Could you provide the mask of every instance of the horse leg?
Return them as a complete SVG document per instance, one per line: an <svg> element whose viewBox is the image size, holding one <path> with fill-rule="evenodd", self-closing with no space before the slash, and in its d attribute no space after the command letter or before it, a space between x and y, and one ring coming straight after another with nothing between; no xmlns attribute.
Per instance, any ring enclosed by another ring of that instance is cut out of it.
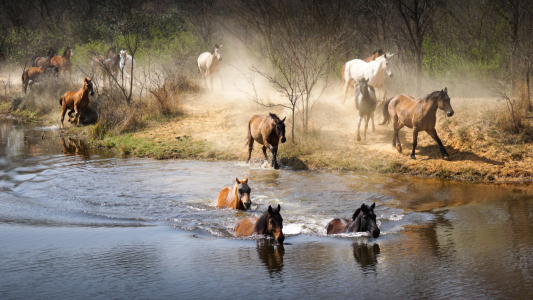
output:
<svg viewBox="0 0 533 300"><path fill-rule="evenodd" d="M411 155L411 159L416 159L415 154L415 150L417 146L417 143L418 131L416 127L414 127L413 130L413 145Z"/></svg>
<svg viewBox="0 0 533 300"><path fill-rule="evenodd" d="M449 156L440 139L437 134L436 130L435 129L431 129L433 130L426 131L437 143L439 146L440 152L444 159L449 159Z"/></svg>
<svg viewBox="0 0 533 300"><path fill-rule="evenodd" d="M366 134L368 126L368 125L370 118L367 114L365 117L366 122L365 125L364 136L364 140L366 140Z"/></svg>
<svg viewBox="0 0 533 300"><path fill-rule="evenodd" d="M248 138L249 156L247 162L249 163L251 158L251 154L253 150L253 148L254 140L252 136L250 135Z"/></svg>
<svg viewBox="0 0 533 300"><path fill-rule="evenodd" d="M278 147L273 147L275 146L270 145L270 149L273 156L272 161L272 165L274 169L279 169L279 166L277 160L277 151Z"/></svg>
<svg viewBox="0 0 533 300"><path fill-rule="evenodd" d="M267 148L268 147L264 146L263 145L262 150L265 157L265 160L268 161L268 158L266 150Z"/></svg>
<svg viewBox="0 0 533 300"><path fill-rule="evenodd" d="M351 83L352 79L350 78L351 79L346 79L346 81L344 91L344 97L342 103L343 104L345 103L348 90L349 84Z"/></svg>
<svg viewBox="0 0 533 300"><path fill-rule="evenodd" d="M62 113L60 123L60 129L63 128L64 128L64 124L63 124L65 116L67 109L66 105L64 104L63 103L62 109Z"/></svg>
<svg viewBox="0 0 533 300"><path fill-rule="evenodd" d="M84 110L79 110L79 112L77 114L77 127L80 127L80 123L81 115L82 115Z"/></svg>
<svg viewBox="0 0 533 300"><path fill-rule="evenodd" d="M372 121L372 133L375 133L376 129L375 131L374 116L374 112L376 111L373 111L370 116L370 117Z"/></svg>
<svg viewBox="0 0 533 300"><path fill-rule="evenodd" d="M363 116L359 115L357 129L357 141L361 141L360 132L360 127L362 119L362 117Z"/></svg>

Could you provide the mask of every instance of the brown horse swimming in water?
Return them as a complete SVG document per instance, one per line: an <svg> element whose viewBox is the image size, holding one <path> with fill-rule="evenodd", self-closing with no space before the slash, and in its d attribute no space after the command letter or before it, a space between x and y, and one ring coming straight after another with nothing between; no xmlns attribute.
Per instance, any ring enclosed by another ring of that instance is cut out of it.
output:
<svg viewBox="0 0 533 300"><path fill-rule="evenodd" d="M63 123L64 119L67 109L69 109L69 121L73 124L75 123L77 117L77 126L80 126L80 120L81 116L89 103L89 92L92 97L94 94L92 80L88 78L84 78L84 83L82 88L76 92L68 91L64 95L60 97L59 103L62 107L62 112L61 119L60 128L64 127ZM70 115L74 111L74 116Z"/></svg>
<svg viewBox="0 0 533 300"><path fill-rule="evenodd" d="M282 231L283 226L282 222L283 220L280 214L280 206L278 203L277 209L274 209L269 205L267 212L263 213L262 217L249 217L242 220L235 224L236 237L240 237L245 236L249 236L253 234L266 235L273 236L275 240L282 244L284 240L284 235Z"/></svg>
<svg viewBox="0 0 533 300"><path fill-rule="evenodd" d="M22 75L22 80L24 93L26 94L28 83L29 85L31 80L32 82L30 86L34 83L40 80L42 80L45 75L49 75L53 77L57 77L58 76L59 68L48 65L44 65L46 66L36 67L30 67L24 70L23 74Z"/></svg>
<svg viewBox="0 0 533 300"><path fill-rule="evenodd" d="M416 100L412 97L407 95L398 95L388 100L385 104L383 110L384 121L379 125L387 124L392 119L394 131L392 146L397 148L398 152L402 154L402 147L398 136L399 130L405 126L413 129L413 146L411 154L411 159L416 159L415 154L415 150L417 146L417 140L418 132L425 131L436 141L439 146L440 152L444 159L448 159L449 156L435 130L436 118L436 114L437 108L445 111L448 117L453 116L454 112L450 103L450 99L447 92L447 87L443 90L434 92L422 99Z"/></svg>
<svg viewBox="0 0 533 300"><path fill-rule="evenodd" d="M380 233L380 230L377 225L376 216L374 213L375 203L370 206L363 204L356 210L352 217L352 220L341 218L334 219L328 223L326 229L328 234L334 234L352 232L369 232L375 238L379 237Z"/></svg>
<svg viewBox="0 0 533 300"><path fill-rule="evenodd" d="M59 68L62 73L66 72L64 71L69 71L70 75L72 73L71 69L72 65L70 58L74 56L72 48L71 49L68 45L67 47L64 51L63 55L61 57L57 55L51 58L50 63L52 65Z"/></svg>
<svg viewBox="0 0 533 300"><path fill-rule="evenodd" d="M367 62L367 63L372 61L374 60L385 53L383 50L379 49L378 49L369 57L365 58L363 61ZM344 85L346 80L345 79L345 73L346 63L345 63L342 69L342 85Z"/></svg>
<svg viewBox="0 0 533 300"><path fill-rule="evenodd" d="M267 117L255 115L249 120L248 135L248 139L249 153L248 162L250 161L253 148L254 140L260 144L263 145L262 150L266 160L268 161L268 157L266 151L267 148L269 148L273 156L271 165L276 169L280 168L277 161L277 152L280 139L281 139L281 143L285 143L286 139L285 134L285 126L284 122L286 118L281 120L274 114L269 113Z"/></svg>
<svg viewBox="0 0 533 300"><path fill-rule="evenodd" d="M236 177L236 185L232 187L227 187L220 191L218 196L217 203L217 208L225 208L227 207L235 209L244 210L249 209L252 203L250 199L251 188L248 185L248 177L241 181Z"/></svg>

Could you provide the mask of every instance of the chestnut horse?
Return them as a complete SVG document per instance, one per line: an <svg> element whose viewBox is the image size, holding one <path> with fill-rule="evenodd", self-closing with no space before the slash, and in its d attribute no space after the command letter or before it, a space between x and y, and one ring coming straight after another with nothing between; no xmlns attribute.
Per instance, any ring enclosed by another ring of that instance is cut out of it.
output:
<svg viewBox="0 0 533 300"><path fill-rule="evenodd" d="M425 131L436 141L439 146L440 152L444 159L448 159L449 156L440 139L437 134L435 127L436 121L436 116L437 108L445 111L448 117L453 116L454 112L450 103L450 99L447 92L447 87L443 90L434 92L422 99L416 100L411 96L405 95L398 95L388 100L385 104L383 110L384 121L379 125L385 125L392 119L394 131L392 146L397 148L398 152L402 154L402 147L398 136L399 130L405 126L413 129L413 146L411 154L411 159L416 159L415 154L415 150L417 146L417 140L418 132Z"/></svg>
<svg viewBox="0 0 533 300"><path fill-rule="evenodd" d="M44 65L49 65L51 64L51 60L56 54L55 50L54 49L50 49L47 56L45 57L37 57L34 62L33 66L35 67L46 66Z"/></svg>
<svg viewBox="0 0 533 300"><path fill-rule="evenodd" d="M225 208L227 207L240 210L244 210L249 209L252 203L250 199L251 188L248 185L248 177L241 181L236 177L236 185L232 187L227 187L220 191L218 196L217 203L217 208Z"/></svg>
<svg viewBox="0 0 533 300"><path fill-rule="evenodd" d="M222 88L223 88L223 81L219 71L220 69L220 62L222 59L221 55L220 50L224 45L216 45L211 52L205 52L199 55L198 60L198 67L202 76L206 81L206 86L208 76L210 81L211 87L209 88L213 89L213 77L212 79L213 74L218 72Z"/></svg>
<svg viewBox="0 0 533 300"><path fill-rule="evenodd" d="M357 209L353 215L351 222L349 219L341 218L334 219L328 223L326 229L328 234L334 234L352 232L368 232L375 238L379 237L380 233L380 229L377 225L376 216L374 213L375 203L370 206L368 206L363 203L360 208Z"/></svg>
<svg viewBox="0 0 533 300"><path fill-rule="evenodd" d="M261 235L266 235L273 236L278 243L283 244L284 239L284 235L282 231L283 226L282 222L283 220L280 214L280 206L278 203L277 209L274 209L269 205L267 212L263 213L262 217L249 217L242 220L236 223L235 227L236 237L249 236L255 233Z"/></svg>
<svg viewBox="0 0 533 300"><path fill-rule="evenodd" d="M63 73L69 70L69 74L72 74L71 68L72 66L71 60L70 62L71 57L74 57L73 50L68 45L67 47L64 51L62 56L57 56L57 55L51 58L50 63L53 66L58 67L61 72Z"/></svg>
<svg viewBox="0 0 533 300"><path fill-rule="evenodd" d="M255 115L249 120L248 135L248 141L249 153L248 162L250 161L253 148L254 140L260 144L263 145L262 150L266 160L268 161L268 157L266 152L267 146L270 150L273 157L271 165L276 169L280 169L277 160L277 152L280 139L281 137L281 143L285 143L286 139L285 134L285 126L284 122L286 118L281 120L274 114L269 113L267 117Z"/></svg>
<svg viewBox="0 0 533 300"><path fill-rule="evenodd" d="M383 50L379 49L376 51L372 53L375 53L368 57L363 60L364 61L368 63L374 60L385 53ZM345 63L342 69L342 75L341 73L342 81L342 85L346 84L345 83L345 70L347 63Z"/></svg>
<svg viewBox="0 0 533 300"><path fill-rule="evenodd" d="M23 74L22 75L22 80L24 93L26 94L28 84L29 84L30 80L32 81L31 85L32 84L42 79L45 75L49 75L54 77L58 77L59 69L55 67L48 65L44 65L46 66L34 67L30 67L24 70Z"/></svg>
<svg viewBox="0 0 533 300"><path fill-rule="evenodd" d="M69 109L69 122L73 124L75 123L77 117L77 126L80 126L80 119L83 112L89 104L89 91L92 97L94 95L93 86L91 79L85 77L83 87L79 90L75 92L69 91L60 97L59 103L62 107L62 112L61 119L60 128L64 127L63 123L64 119L67 109ZM71 114L74 110L74 114L73 118Z"/></svg>

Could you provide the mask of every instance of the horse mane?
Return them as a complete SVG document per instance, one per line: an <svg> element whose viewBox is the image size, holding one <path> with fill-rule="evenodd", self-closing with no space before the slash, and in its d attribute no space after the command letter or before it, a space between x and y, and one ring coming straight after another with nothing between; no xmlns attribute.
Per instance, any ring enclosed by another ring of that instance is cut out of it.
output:
<svg viewBox="0 0 533 300"><path fill-rule="evenodd" d="M265 229L268 229L268 211L267 211L262 214L262 215L257 221L255 225L255 232L259 233L260 234L265 234Z"/></svg>
<svg viewBox="0 0 533 300"><path fill-rule="evenodd" d="M421 98L424 100L430 100L435 97L439 97L437 96L442 92L440 91L435 91L431 93L426 96L427 97Z"/></svg>
<svg viewBox="0 0 533 300"><path fill-rule="evenodd" d="M54 57L56 53L54 49L51 48L48 53L48 56L46 57L50 58Z"/></svg>
<svg viewBox="0 0 533 300"><path fill-rule="evenodd" d="M356 210L352 217L352 221L356 221L355 220L360 213L361 212L361 208L360 208L356 209Z"/></svg>
<svg viewBox="0 0 533 300"><path fill-rule="evenodd" d="M270 113L269 116L274 120L280 120L281 121L277 115L275 114Z"/></svg>
<svg viewBox="0 0 533 300"><path fill-rule="evenodd" d="M62 56L65 57L66 57L67 53L67 52L70 48L68 45L64 51Z"/></svg>
<svg viewBox="0 0 533 300"><path fill-rule="evenodd" d="M238 195L238 188L239 184L238 183L234 186L233 190L233 194L235 198L236 202L237 201L239 200Z"/></svg>

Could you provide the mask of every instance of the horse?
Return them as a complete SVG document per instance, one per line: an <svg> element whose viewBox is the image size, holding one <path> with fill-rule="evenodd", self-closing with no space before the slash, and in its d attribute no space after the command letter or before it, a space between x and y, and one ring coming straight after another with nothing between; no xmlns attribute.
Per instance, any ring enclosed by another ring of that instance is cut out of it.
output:
<svg viewBox="0 0 533 300"><path fill-rule="evenodd" d="M127 54L127 51L123 49L122 51L121 49L119 53L120 57L120 62L119 66L121 71L126 73L127 76L131 78L131 76L136 73L135 72L136 63L132 56Z"/></svg>
<svg viewBox="0 0 533 300"><path fill-rule="evenodd" d="M30 80L32 81L31 85L36 82L42 79L46 75L50 75L54 77L57 77L59 72L59 68L53 66L47 65L43 66L37 67L30 67L25 69L22 75L22 81L24 93L26 94L28 84L29 84Z"/></svg>
<svg viewBox="0 0 533 300"><path fill-rule="evenodd" d="M368 63L374 60L385 53L383 50L379 49L375 51L374 51L372 55L362 60ZM342 84L343 86L345 83L345 70L347 63L345 63L343 67L341 72Z"/></svg>
<svg viewBox="0 0 533 300"><path fill-rule="evenodd" d="M392 118L394 131L392 145L397 148L398 152L402 154L402 149L398 134L400 129L405 126L413 129L413 146L411 154L411 159L416 159L415 154L415 150L417 146L417 142L418 132L425 131L438 143L442 157L446 160L450 158L437 134L435 127L436 121L436 116L437 108L445 111L448 117L453 116L454 112L450 103L450 99L447 92L447 87L443 90L433 92L422 99L416 100L411 96L405 95L398 95L386 101L383 110L383 122L379 125L386 125Z"/></svg>
<svg viewBox="0 0 533 300"><path fill-rule="evenodd" d="M37 57L34 62L33 65L34 67L38 67L42 66L49 65L51 64L51 60L56 54L55 50L51 48L49 51L47 56L45 57Z"/></svg>
<svg viewBox="0 0 533 300"><path fill-rule="evenodd" d="M116 54L111 47L107 52L105 57L101 55L96 55L98 56L93 57L91 64L94 73L96 70L101 71L104 82L107 77L109 81L110 80L117 77L119 71L119 67L121 59L121 56Z"/></svg>
<svg viewBox="0 0 533 300"><path fill-rule="evenodd" d="M269 205L267 212L263 213L261 217L249 217L242 220L236 223L235 228L236 236L239 237L245 236L249 236L255 233L260 235L264 235L273 236L276 241L282 245L285 238L282 230L283 226L282 222L283 220L280 214L280 206L278 203L277 209L274 209Z"/></svg>
<svg viewBox="0 0 533 300"><path fill-rule="evenodd" d="M375 238L379 237L380 233L380 230L376 222L376 215L374 214L375 202L370 206L368 206L363 203L360 208L356 209L355 213L353 215L351 220L343 218L338 218L334 219L327 224L326 228L327 234L335 234L351 232L368 232Z"/></svg>
<svg viewBox="0 0 533 300"><path fill-rule="evenodd" d="M281 137L281 143L285 143L286 139L285 134L285 125L284 123L286 116L282 121L274 114L269 113L269 115L265 117L260 115L255 115L250 119L248 129L248 138L249 156L247 161L250 161L253 148L254 140L263 146L262 149L266 161L268 161L268 157L266 151L267 147L269 148L273 156L271 165L276 169L280 169L277 160L277 152L280 139Z"/></svg>
<svg viewBox="0 0 533 300"><path fill-rule="evenodd" d="M346 81L345 83L343 104L345 102L348 89L351 83L360 79L365 78L369 79L368 84L372 85L376 89L381 89L384 83L385 77L385 71L389 77L393 77L392 68L390 58L395 54L385 54L368 63L362 60L357 59L347 62L345 72L345 77Z"/></svg>
<svg viewBox="0 0 533 300"><path fill-rule="evenodd" d="M51 58L50 63L53 66L58 67L61 72L63 73L67 71L71 74L72 74L72 69L71 71L72 64L70 60L74 55L73 51L71 47L67 46L63 53L61 57L56 55Z"/></svg>
<svg viewBox="0 0 533 300"><path fill-rule="evenodd" d="M223 88L223 81L219 71L220 69L220 62L222 59L221 55L220 50L224 45L216 45L211 52L205 52L199 55L198 60L198 67L200 72L206 81L207 86L207 78L209 77L211 85L211 89L213 89L213 79L212 77L213 73L219 72L219 76L222 88Z"/></svg>
<svg viewBox="0 0 533 300"><path fill-rule="evenodd" d="M80 119L83 112L87 107L89 103L89 91L91 96L94 96L93 85L91 79L85 77L83 87L79 90L75 92L69 91L60 97L59 103L62 107L62 112L60 125L60 129L64 127L63 123L64 119L67 109L69 109L69 122L74 124L77 117L77 126L80 126ZM74 116L70 115L74 110Z"/></svg>
<svg viewBox="0 0 533 300"><path fill-rule="evenodd" d="M364 138L366 141L366 133L369 121L369 119L372 119L372 132L375 132L374 115L375 110L377 105L377 101L375 93L375 89L370 85L368 85L368 79L361 79L357 81L360 83L356 89L355 98L355 105L359 112L358 124L357 135L357 141L361 141L360 132L360 128L361 122L365 117L366 119L364 134Z"/></svg>
<svg viewBox="0 0 533 300"><path fill-rule="evenodd" d="M241 181L236 177L236 185L232 187L227 187L221 190L219 193L217 201L217 208L225 208L227 207L240 210L244 210L249 209L252 203L250 199L251 188L248 185L248 177Z"/></svg>

